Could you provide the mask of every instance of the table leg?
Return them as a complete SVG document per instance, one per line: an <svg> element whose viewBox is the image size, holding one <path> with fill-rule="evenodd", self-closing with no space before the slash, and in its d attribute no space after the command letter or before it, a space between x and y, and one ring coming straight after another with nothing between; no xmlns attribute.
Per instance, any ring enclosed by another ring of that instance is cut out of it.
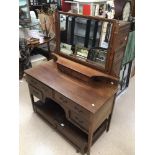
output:
<svg viewBox="0 0 155 155"><path fill-rule="evenodd" d="M88 136L88 146L87 155L90 155L90 151L92 144L93 132L92 128L90 128Z"/></svg>
<svg viewBox="0 0 155 155"><path fill-rule="evenodd" d="M111 118L112 114L110 114L108 120L107 127L106 128L106 132L108 132L110 127Z"/></svg>
<svg viewBox="0 0 155 155"><path fill-rule="evenodd" d="M106 132L108 132L110 127L111 120L113 112L115 102L116 96L116 94L115 94L113 102L111 114L109 116L107 125L106 130Z"/></svg>
<svg viewBox="0 0 155 155"><path fill-rule="evenodd" d="M49 54L48 59L49 61L51 59L51 55L50 51L51 53L50 48L50 42L47 43L48 51L48 56Z"/></svg>
<svg viewBox="0 0 155 155"><path fill-rule="evenodd" d="M30 94L31 101L34 113L35 111L36 113L36 110L34 104L34 98L32 94Z"/></svg>

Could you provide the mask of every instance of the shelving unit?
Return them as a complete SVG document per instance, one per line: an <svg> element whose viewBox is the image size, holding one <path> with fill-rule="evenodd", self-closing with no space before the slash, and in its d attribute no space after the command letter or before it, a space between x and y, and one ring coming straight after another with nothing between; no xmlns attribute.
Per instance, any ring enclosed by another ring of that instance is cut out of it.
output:
<svg viewBox="0 0 155 155"><path fill-rule="evenodd" d="M78 14L82 14L82 12L80 10L80 5L85 4L90 4L91 6L91 15L93 15L93 11L92 11L93 9L93 5L98 3L101 4L101 3L105 3L108 1L106 0L75 0L73 1L65 1L65 3L71 3L71 8L77 7L77 12Z"/></svg>

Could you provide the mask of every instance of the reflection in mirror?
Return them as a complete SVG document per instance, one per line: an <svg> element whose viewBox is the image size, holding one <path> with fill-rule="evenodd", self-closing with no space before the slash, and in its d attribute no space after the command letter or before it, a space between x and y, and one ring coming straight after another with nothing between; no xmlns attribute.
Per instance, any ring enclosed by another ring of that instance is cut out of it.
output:
<svg viewBox="0 0 155 155"><path fill-rule="evenodd" d="M89 19L81 17L70 16L62 14L60 14L60 52L64 54L66 54L77 59L79 59L88 63L99 66L105 68L106 58L108 50L110 39L112 27L112 23L105 21L101 21L93 19Z"/></svg>

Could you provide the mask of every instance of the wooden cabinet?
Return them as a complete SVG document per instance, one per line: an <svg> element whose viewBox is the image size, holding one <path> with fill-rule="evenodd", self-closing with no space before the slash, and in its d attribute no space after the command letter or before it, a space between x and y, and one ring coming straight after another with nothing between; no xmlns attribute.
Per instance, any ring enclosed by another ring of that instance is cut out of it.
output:
<svg viewBox="0 0 155 155"><path fill-rule="evenodd" d="M107 49L107 54L105 68L99 66L92 62L87 61L87 59L83 60L80 59L74 55L68 55L60 52L60 39L61 38L57 37L57 52L53 56L54 59L48 62L37 67L32 68L25 71L28 84L33 107L34 111L44 117L47 121L51 123L53 127L59 132L72 144L76 147L77 151L80 151L82 154L87 153L87 155L90 155L90 149L93 144L100 136L105 130L108 131L109 129L111 119L115 101L115 97L117 92L118 82L118 75L128 35L129 23L126 23L115 20L111 20L100 18L88 16L77 15L66 13L62 13L68 16L81 17L86 19L93 20L111 22L113 25L110 36L109 41L109 45ZM57 26L57 35L60 34L59 23L58 21ZM35 96L41 100L35 102L33 96ZM59 17L57 13L58 20Z"/></svg>

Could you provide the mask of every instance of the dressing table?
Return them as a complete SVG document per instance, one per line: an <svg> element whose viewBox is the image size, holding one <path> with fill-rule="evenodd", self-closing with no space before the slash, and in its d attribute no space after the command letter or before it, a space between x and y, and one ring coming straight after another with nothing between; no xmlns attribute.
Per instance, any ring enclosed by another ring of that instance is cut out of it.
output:
<svg viewBox="0 0 155 155"><path fill-rule="evenodd" d="M124 52L130 27L129 23L116 20L112 20L98 17L86 16L62 12L56 12L56 25L57 29L56 33L57 39L56 51L53 55L53 59L45 63L25 71L26 79L28 83L30 95L34 112L35 112L41 116L51 124L56 131L57 131L76 148L77 152L84 154L90 155L90 151L91 147L104 131L108 131L109 129L117 91L120 67ZM83 41L85 48L91 49L92 47L99 46L100 42L98 36L99 33L96 28L102 26L102 22L106 22L110 23L110 29L104 32L106 37L108 31L110 34L108 40L108 47L106 50L106 56L100 64L96 60L78 56L75 47L81 41L73 36L74 31L77 23L80 18L85 21L86 29L85 38L83 38L89 42ZM60 46L62 40L66 43L72 45L72 54L67 54L62 52ZM61 15L65 16L66 19L64 32L61 31L61 21L59 20ZM96 43L90 41L91 39L91 31L92 33L93 39ZM34 96L40 100L38 101L34 102ZM88 31L88 25L94 26ZM99 26L95 28L94 23Z"/></svg>

